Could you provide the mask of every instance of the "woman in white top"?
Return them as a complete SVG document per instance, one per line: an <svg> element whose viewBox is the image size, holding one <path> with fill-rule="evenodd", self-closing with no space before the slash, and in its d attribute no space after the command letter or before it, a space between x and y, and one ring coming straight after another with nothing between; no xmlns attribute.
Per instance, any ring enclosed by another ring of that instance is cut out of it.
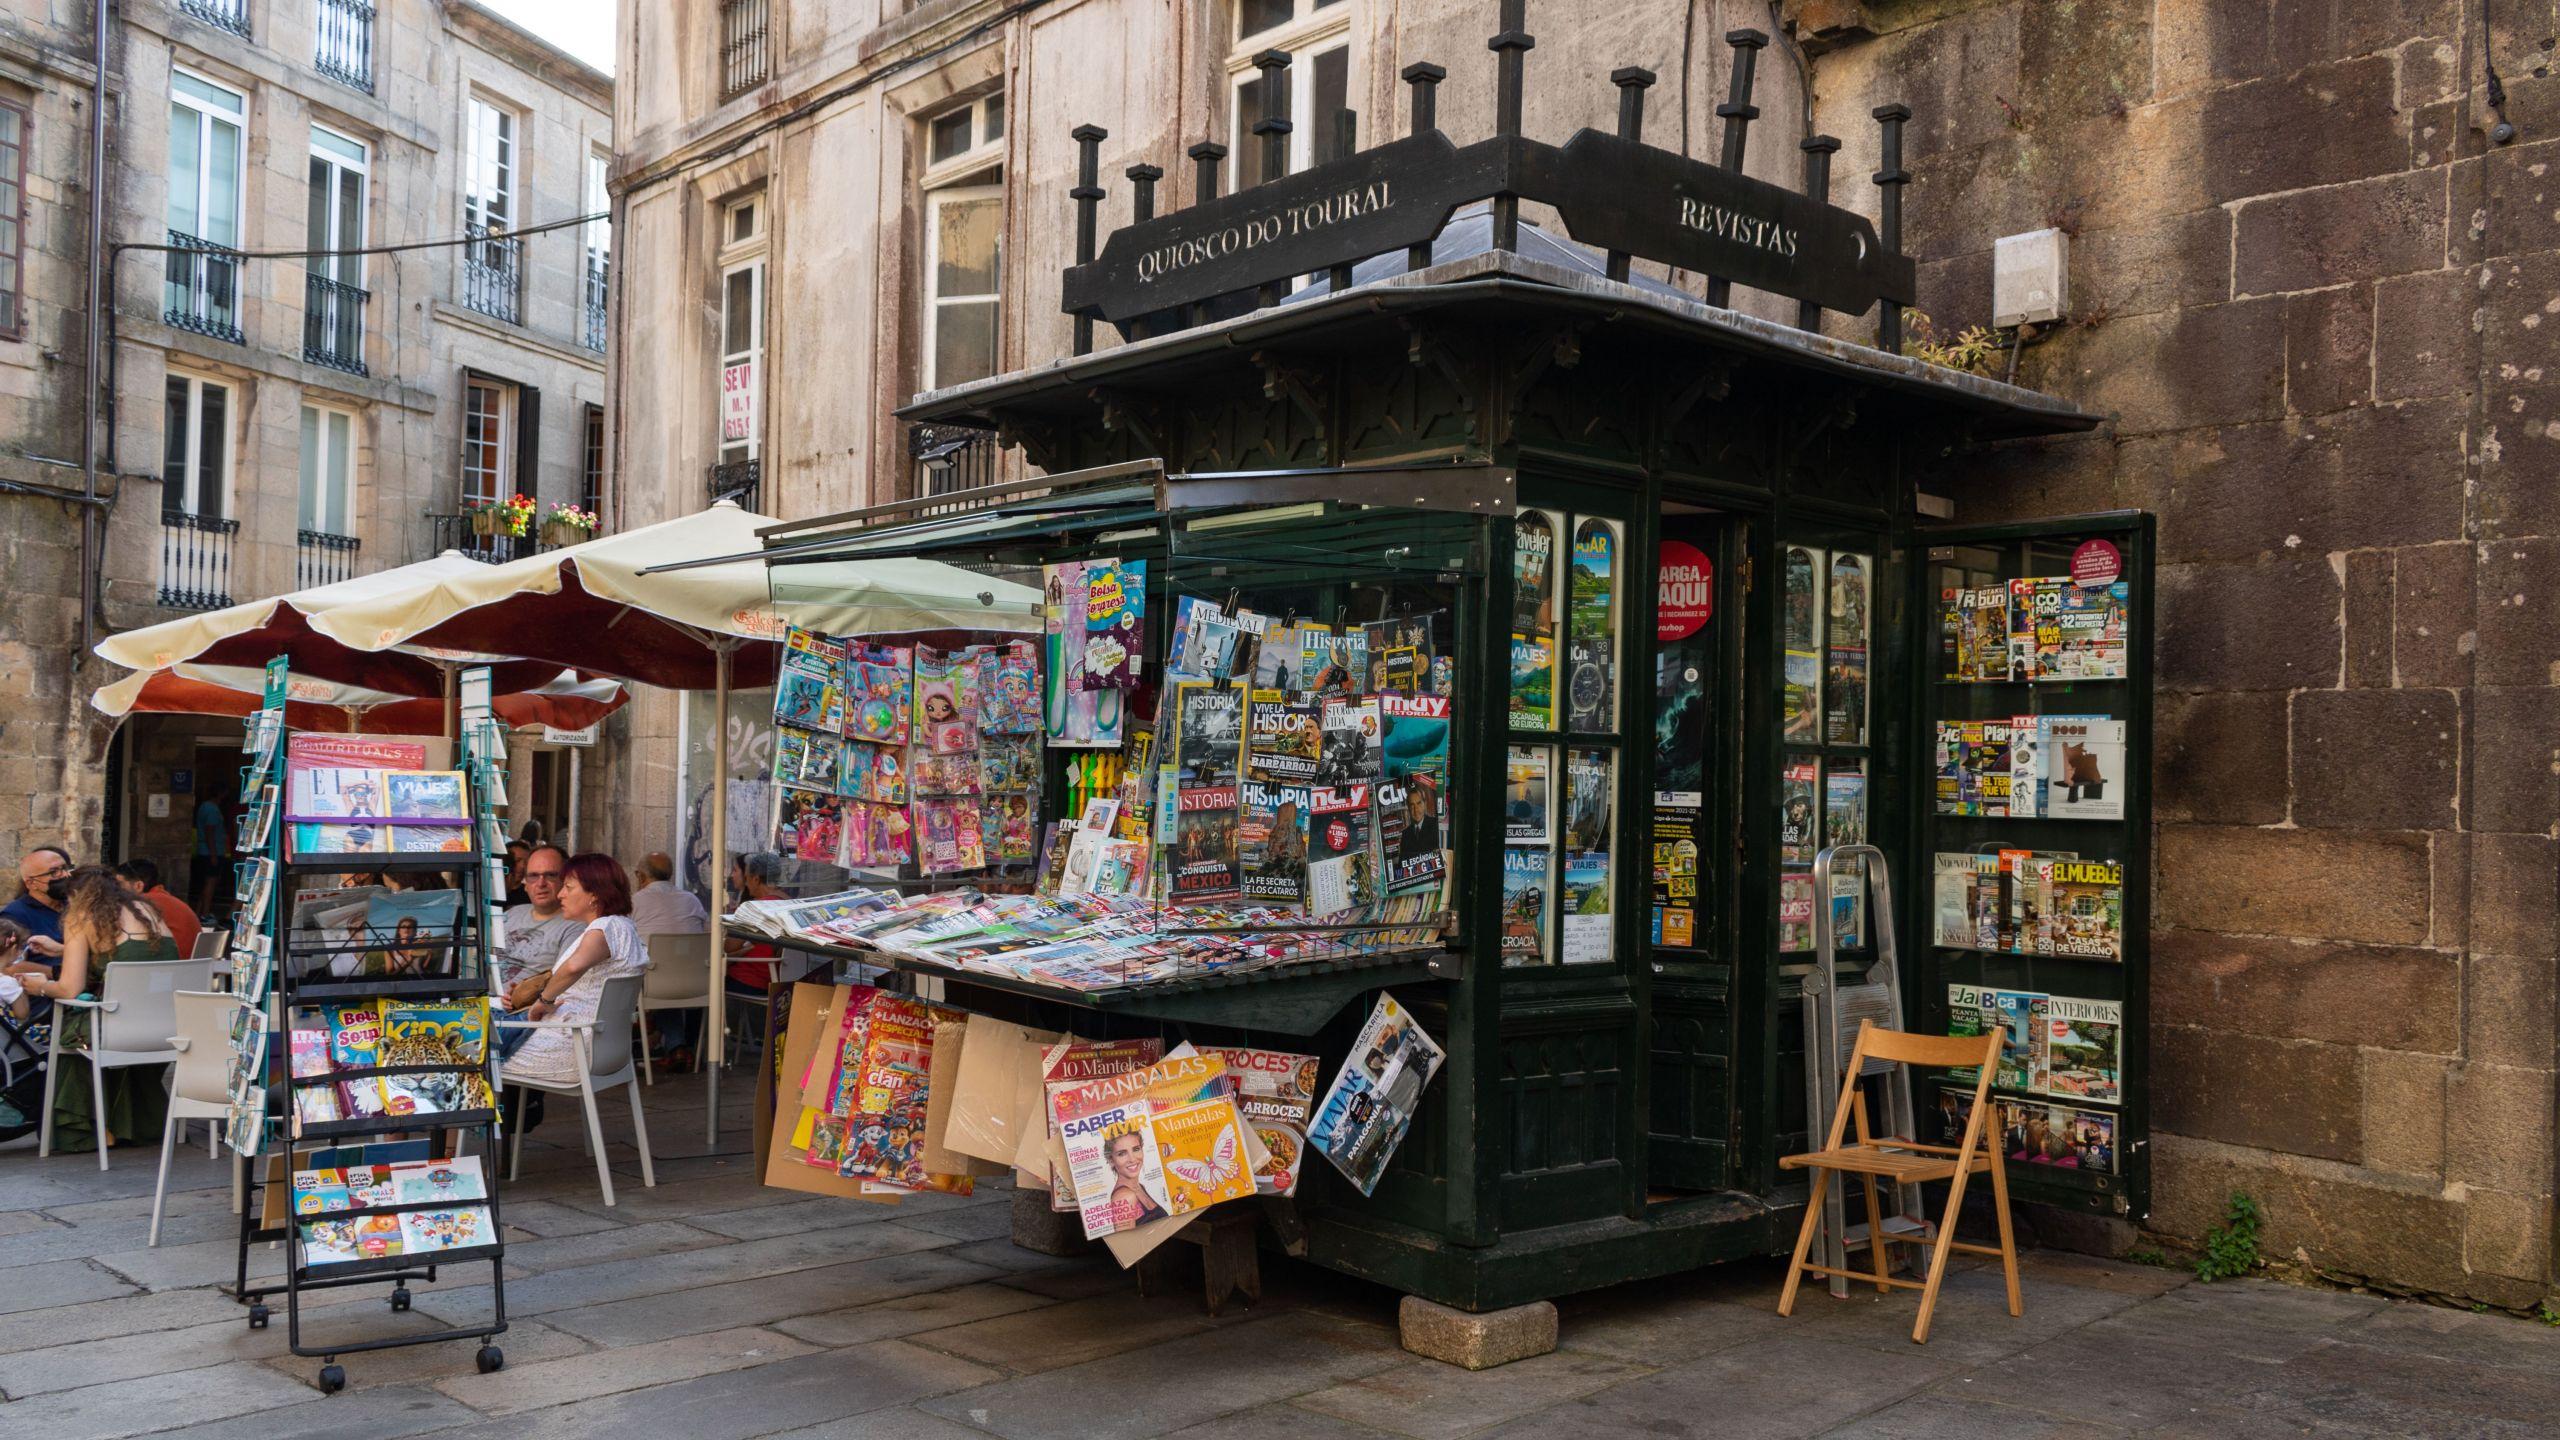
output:
<svg viewBox="0 0 2560 1440"><path fill-rule="evenodd" d="M575 1023L594 1020L604 984L613 977L645 971L649 963L646 947L630 917L630 887L620 864L605 854L590 853L571 857L560 890L560 909L573 924L557 962L522 1019ZM520 1078L572 1087L577 1083L579 1063L572 1030L538 1029L500 1064L502 1082ZM596 1043L618 1043L622 1037L597 1037Z"/></svg>

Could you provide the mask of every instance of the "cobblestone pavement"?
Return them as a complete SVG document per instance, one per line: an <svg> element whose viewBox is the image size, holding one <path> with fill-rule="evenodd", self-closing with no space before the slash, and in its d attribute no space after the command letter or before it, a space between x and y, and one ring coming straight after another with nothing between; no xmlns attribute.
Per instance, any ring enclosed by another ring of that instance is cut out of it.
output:
<svg viewBox="0 0 2560 1440"><path fill-rule="evenodd" d="M1265 1301L1211 1320L1193 1292L1142 1299L1108 1260L1041 1257L1009 1243L1009 1195L912 1200L895 1209L763 1188L749 1172L744 1105L728 1110L723 1153L702 1153L702 1087L688 1076L652 1093L658 1186L644 1189L627 1142L611 1143L620 1206L607 1209L562 1102L526 1145L523 1180L508 1191L507 1367L479 1376L467 1341L346 1358L347 1392L316 1390L317 1361L290 1355L283 1319L259 1332L213 1287L235 1263L225 1170L198 1149L178 1162L161 1247L145 1246L155 1152L120 1152L105 1176L85 1157L0 1156L0 1435L67 1440L179 1432L191 1437L763 1437L1053 1440L1178 1434L1187 1440L1639 1436L2549 1436L2560 1413L2560 1331L2493 1316L2252 1282L2189 1283L2182 1274L2053 1254L2031 1258L2025 1320L2005 1316L1995 1275L1976 1269L1952 1278L1928 1346L1908 1343L1912 1299L1809 1295L1791 1320L1775 1316L1776 1264L1733 1265L1568 1301L1557 1353L1475 1375L1410 1356L1396 1346L1393 1294L1280 1261L1267 1265ZM486 1266L466 1265L418 1292L416 1314L391 1314L377 1285L323 1293L306 1310L306 1339L359 1338L487 1315ZM629 1135L619 1096L605 1109L607 1137Z"/></svg>

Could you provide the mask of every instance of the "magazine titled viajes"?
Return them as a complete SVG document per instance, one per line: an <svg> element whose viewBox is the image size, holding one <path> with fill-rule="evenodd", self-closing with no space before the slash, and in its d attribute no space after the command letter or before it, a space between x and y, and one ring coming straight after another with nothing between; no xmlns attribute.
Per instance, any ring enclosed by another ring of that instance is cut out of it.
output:
<svg viewBox="0 0 2560 1440"><path fill-rule="evenodd" d="M1445 1051L1392 996L1382 993L1319 1109L1307 1139L1311 1147L1321 1152L1365 1195L1373 1194L1388 1161L1410 1127L1423 1092L1445 1059Z"/></svg>

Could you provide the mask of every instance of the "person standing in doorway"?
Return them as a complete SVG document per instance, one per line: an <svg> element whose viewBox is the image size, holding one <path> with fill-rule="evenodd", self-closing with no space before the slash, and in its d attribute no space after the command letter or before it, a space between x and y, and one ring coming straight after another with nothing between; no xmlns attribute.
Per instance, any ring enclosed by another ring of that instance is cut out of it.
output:
<svg viewBox="0 0 2560 1440"><path fill-rule="evenodd" d="M200 797L194 811L192 824L193 838L189 899L198 915L214 913L223 865L231 848L222 804L214 795L207 794Z"/></svg>

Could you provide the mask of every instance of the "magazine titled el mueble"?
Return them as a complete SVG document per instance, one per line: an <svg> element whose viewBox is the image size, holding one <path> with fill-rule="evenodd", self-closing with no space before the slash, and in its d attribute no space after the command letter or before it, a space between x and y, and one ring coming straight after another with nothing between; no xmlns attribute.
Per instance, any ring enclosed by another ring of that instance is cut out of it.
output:
<svg viewBox="0 0 2560 1440"><path fill-rule="evenodd" d="M1382 993L1318 1110L1308 1136L1308 1146L1324 1154L1364 1195L1373 1194L1387 1163L1409 1129L1423 1093L1445 1059L1445 1051L1392 996Z"/></svg>

